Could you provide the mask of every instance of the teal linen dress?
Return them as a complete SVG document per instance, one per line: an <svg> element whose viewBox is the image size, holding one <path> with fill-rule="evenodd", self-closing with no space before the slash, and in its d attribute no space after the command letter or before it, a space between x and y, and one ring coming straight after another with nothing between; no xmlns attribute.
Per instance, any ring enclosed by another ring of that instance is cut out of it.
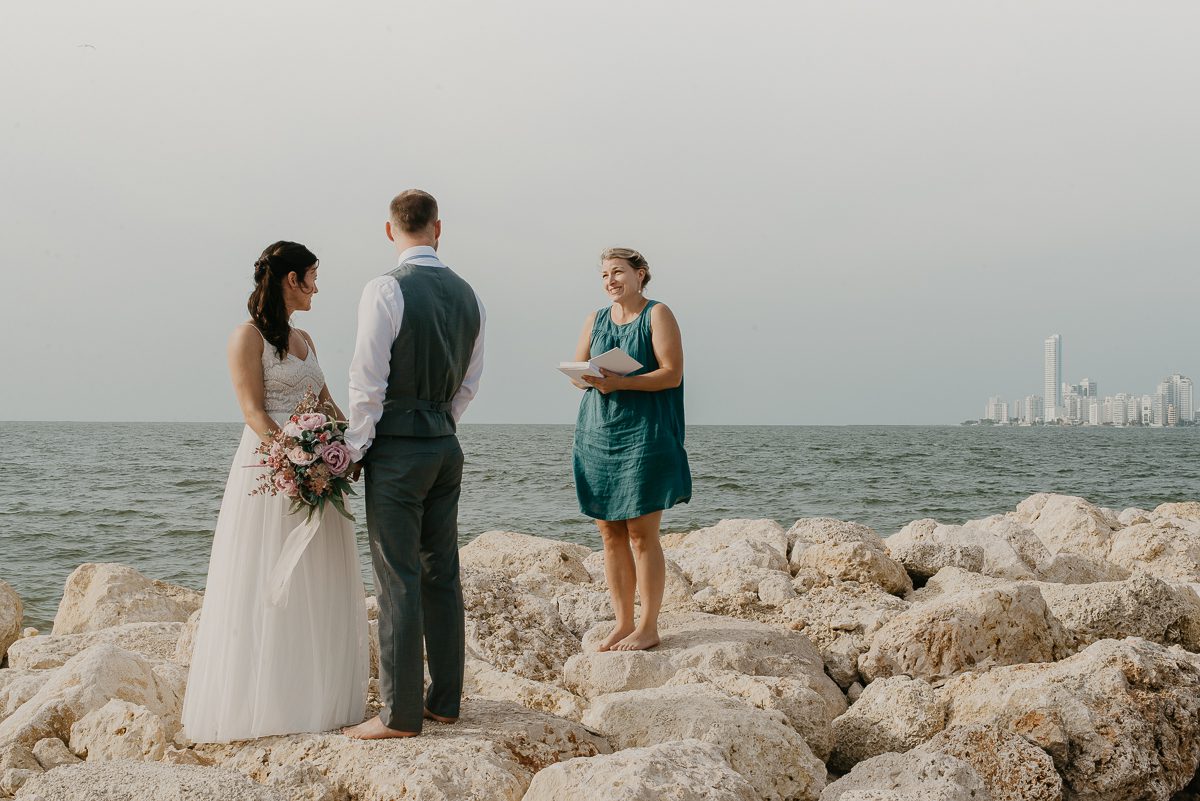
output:
<svg viewBox="0 0 1200 801"><path fill-rule="evenodd" d="M582 513L593 518L609 521L626 520L690 501L692 489L691 476L684 444L685 438L683 383L679 387L652 392L620 390L605 395L593 388L585 390L579 409L573 445L573 468L577 495ZM633 376L659 369L651 341L651 309L658 301L649 301L637 318L621 326L612 321L609 307L597 312L592 330L590 352L593 357L618 346L643 365Z"/></svg>

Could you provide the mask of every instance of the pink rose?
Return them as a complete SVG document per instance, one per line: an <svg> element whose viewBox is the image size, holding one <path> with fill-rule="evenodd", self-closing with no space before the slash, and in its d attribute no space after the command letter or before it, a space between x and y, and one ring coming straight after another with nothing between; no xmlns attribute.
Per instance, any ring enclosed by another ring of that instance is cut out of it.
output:
<svg viewBox="0 0 1200 801"><path fill-rule="evenodd" d="M293 498L298 495L298 487L293 481L289 481L283 475L277 475L274 480L276 489L287 496Z"/></svg>
<svg viewBox="0 0 1200 801"><path fill-rule="evenodd" d="M294 464L303 466L308 465L316 461L316 456L309 453L299 446L296 446L288 450L287 455L289 460Z"/></svg>
<svg viewBox="0 0 1200 801"><path fill-rule="evenodd" d="M322 458L333 474L340 475L344 473L350 466L352 461L350 452L344 443L335 441L326 445L322 453Z"/></svg>
<svg viewBox="0 0 1200 801"><path fill-rule="evenodd" d="M312 412L299 415L297 423L302 430L317 430L326 424L327 418L324 414Z"/></svg>
<svg viewBox="0 0 1200 801"><path fill-rule="evenodd" d="M285 436L293 438L299 437L302 432L302 430L295 420L295 418L287 423L282 428L282 432Z"/></svg>

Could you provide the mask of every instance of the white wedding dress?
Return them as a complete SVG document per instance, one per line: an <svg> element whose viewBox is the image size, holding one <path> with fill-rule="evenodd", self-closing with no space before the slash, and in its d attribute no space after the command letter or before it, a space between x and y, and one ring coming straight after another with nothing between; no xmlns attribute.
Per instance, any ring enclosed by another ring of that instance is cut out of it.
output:
<svg viewBox="0 0 1200 801"><path fill-rule="evenodd" d="M268 598L268 578L291 531L305 521L305 513L289 514L291 501L284 496L250 495L261 472L256 467L259 438L247 425L232 464L216 526L204 600L194 644L182 718L185 733L193 742L225 742L286 733L326 731L363 721L369 670L367 617L353 524L329 506L318 530L292 572L285 603L273 607ZM290 354L280 361L273 347L264 342L263 367L267 413L277 422L286 421L308 388L319 394L325 380L311 347L305 360Z"/></svg>

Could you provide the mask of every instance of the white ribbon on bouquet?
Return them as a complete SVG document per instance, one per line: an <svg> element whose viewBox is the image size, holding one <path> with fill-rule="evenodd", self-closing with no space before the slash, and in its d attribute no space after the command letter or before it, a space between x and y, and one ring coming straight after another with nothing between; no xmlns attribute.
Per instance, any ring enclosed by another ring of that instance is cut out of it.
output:
<svg viewBox="0 0 1200 801"><path fill-rule="evenodd" d="M267 579L268 598L271 605L278 607L287 605L290 580L293 572L305 550L319 529L325 512L325 506L320 506L304 522L294 528L286 538L278 559Z"/></svg>

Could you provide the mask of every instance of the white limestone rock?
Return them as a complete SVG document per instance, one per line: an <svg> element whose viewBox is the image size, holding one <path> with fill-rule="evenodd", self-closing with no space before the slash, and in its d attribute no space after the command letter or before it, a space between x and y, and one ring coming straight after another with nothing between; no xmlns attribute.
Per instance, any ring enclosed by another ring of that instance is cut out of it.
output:
<svg viewBox="0 0 1200 801"><path fill-rule="evenodd" d="M1200 582L1200 523L1178 518L1156 518L1153 522L1137 524L1123 528L1112 537L1108 557L1109 561L1131 570L1142 570L1173 582Z"/></svg>
<svg viewBox="0 0 1200 801"><path fill-rule="evenodd" d="M15 797L21 801L199 801L294 801L290 797L275 789L258 784L235 772L216 768L126 761L84 762L60 768L29 778Z"/></svg>
<svg viewBox="0 0 1200 801"><path fill-rule="evenodd" d="M843 689L861 679L858 669L859 656L868 649L870 637L889 620L910 607L908 602L890 594L877 585L868 583L829 581L825 579L825 583L813 587L783 607L778 619L790 628L805 634L819 650L827 673Z"/></svg>
<svg viewBox="0 0 1200 801"><path fill-rule="evenodd" d="M1008 517L998 515L978 520L968 521L961 525L940 524L931 519L915 520L885 542L889 550L917 579L925 579L948 567L1009 579L1032 579L1038 576L1039 566L1051 556L1030 528Z"/></svg>
<svg viewBox="0 0 1200 801"><path fill-rule="evenodd" d="M1139 508L1128 508L1118 513L1118 521L1121 526L1125 527L1141 523L1151 522L1154 516L1154 512Z"/></svg>
<svg viewBox="0 0 1200 801"><path fill-rule="evenodd" d="M511 579L526 574L539 574L567 583L590 584L592 579L583 561L591 553L585 546L515 532L499 531L486 531L460 549L460 565L474 571L495 571Z"/></svg>
<svg viewBox="0 0 1200 801"><path fill-rule="evenodd" d="M695 592L710 588L719 594L757 593L763 580L781 572L787 572L787 539L782 527L772 520L723 520L715 526L694 531L678 538L678 544L663 543L666 557L677 564Z"/></svg>
<svg viewBox="0 0 1200 801"><path fill-rule="evenodd" d="M1104 800L1165 801L1191 781L1200 763L1200 661L1192 654L1134 638L1123 640L1103 640L1057 663L1014 665L958 676L943 686L948 726L983 724L1020 735L1048 753L1071 798Z"/></svg>
<svg viewBox="0 0 1200 801"><path fill-rule="evenodd" d="M248 742L197 745L195 750L201 759L242 773L266 785L281 772L305 763L319 771L336 799L452 799L464 801L520 801L535 773L563 760L610 753L609 743L579 724L526 709L518 704L469 697L464 700L460 721L455 725L427 724L420 737L401 740L363 741L350 739L337 732L270 737Z"/></svg>
<svg viewBox="0 0 1200 801"><path fill-rule="evenodd" d="M1064 551L1060 551L1039 567L1039 576L1042 581L1064 584L1078 585L1105 582L1122 581L1129 578L1131 574L1130 570L1108 561Z"/></svg>
<svg viewBox="0 0 1200 801"><path fill-rule="evenodd" d="M142 706L163 720L169 737L177 730L187 672L180 666L169 662L155 662L143 656L106 643L93 646L71 658L66 664L55 670L37 692L0 723L0 743L15 742L30 747L48 736L68 741L75 722L115 698Z"/></svg>
<svg viewBox="0 0 1200 801"><path fill-rule="evenodd" d="M1150 575L1142 573L1124 581L1094 583L1085 585L1042 583L1036 585L1052 613L1074 639L1077 648L1105 639L1138 637L1166 645L1178 644L1191 651L1200 651L1200 599L1187 588L1177 589Z"/></svg>
<svg viewBox="0 0 1200 801"><path fill-rule="evenodd" d="M1021 502L1011 517L1032 529L1051 554L1067 551L1101 559L1107 559L1113 534L1121 525L1116 516L1079 497L1045 493L1038 493Z"/></svg>
<svg viewBox="0 0 1200 801"><path fill-rule="evenodd" d="M765 801L814 801L825 783L826 768L812 753L802 737L786 723L782 713L757 709L716 691L690 686L679 686L638 690L607 695L596 699L584 716L584 725L607 736L616 749L645 747L673 740L697 739L720 747L732 767L752 785L757 796Z"/></svg>
<svg viewBox="0 0 1200 801"><path fill-rule="evenodd" d="M580 720L587 703L584 699L556 685L532 680L518 675L498 670L480 660L468 659L465 673L464 694L493 700L514 702L531 709L575 721Z"/></svg>
<svg viewBox="0 0 1200 801"><path fill-rule="evenodd" d="M903 754L886 753L861 762L847 775L830 784L820 796L820 801L991 801L991 797L982 780L973 767L965 761L945 754L911 751Z"/></svg>
<svg viewBox="0 0 1200 801"><path fill-rule="evenodd" d="M811 688L808 681L793 677L753 676L726 670L704 670L689 668L676 673L664 686L707 686L736 698L756 708L777 711L783 714L789 725L800 734L818 759L827 761L834 746L833 720L847 708L843 699L824 697Z"/></svg>
<svg viewBox="0 0 1200 801"><path fill-rule="evenodd" d="M20 639L23 614L23 607L19 594L6 582L0 579L0 665L4 662L6 652L12 644Z"/></svg>
<svg viewBox="0 0 1200 801"><path fill-rule="evenodd" d="M832 722L832 728L836 744L830 764L836 771L847 772L856 764L883 753L903 753L923 743L944 728L946 715L944 704L932 686L920 679L897 676L879 679L867 686L858 700L842 715Z"/></svg>
<svg viewBox="0 0 1200 801"><path fill-rule="evenodd" d="M881 538L871 529L860 524L828 518L805 518L797 521L787 533L791 545L789 564L793 573L803 569L813 570L837 580L876 584L891 594L902 595L912 589L911 581L903 566L891 557Z"/></svg>
<svg viewBox="0 0 1200 801"><path fill-rule="evenodd" d="M52 671L13 669L0 670L0 722L12 714L23 704L35 695L41 688L53 675Z"/></svg>
<svg viewBox="0 0 1200 801"><path fill-rule="evenodd" d="M945 535L955 527L943 527L934 519L921 519L909 523L898 532L884 541L890 556L901 564L914 579L924 581L943 568L952 566L973 572L981 572L984 564L984 549L978 544Z"/></svg>
<svg viewBox="0 0 1200 801"><path fill-rule="evenodd" d="M552 681L561 678L564 662L580 648L579 640L565 627L553 602L520 591L511 579L499 573L489 571L464 573L462 583L466 615L466 639L469 650L498 669L538 681Z"/></svg>
<svg viewBox="0 0 1200 801"><path fill-rule="evenodd" d="M1165 503L1156 507L1152 514L1153 518L1163 520L1200 522L1200 502L1196 501Z"/></svg>
<svg viewBox="0 0 1200 801"><path fill-rule="evenodd" d="M129 760L142 761L158 761L165 755L168 739L163 720L144 707L114 698L102 707L89 713L72 725L70 737L70 750L78 756L95 761Z"/></svg>
<svg viewBox="0 0 1200 801"><path fill-rule="evenodd" d="M191 657L194 647L202 609L198 609L189 616L182 629L176 642L176 647L171 659L182 666L190 666Z"/></svg>
<svg viewBox="0 0 1200 801"><path fill-rule="evenodd" d="M820 655L805 636L765 624L698 613L672 613L661 615L659 627L662 643L650 651L597 653L594 648L608 632L608 626L603 624L585 634L582 651L567 662L564 675L565 687L586 698L633 689L646 689L663 685L682 669L693 668L704 671L731 671L751 676L791 677L800 681L819 695L833 711L830 719L840 713L844 700L839 689L825 673Z"/></svg>
<svg viewBox="0 0 1200 801"><path fill-rule="evenodd" d="M11 646L9 658L11 668L43 670L61 666L77 654L97 644L106 643L157 660L173 659L177 642L186 624L178 623L130 623L100 630L66 635L43 635L21 639Z"/></svg>
<svg viewBox="0 0 1200 801"><path fill-rule="evenodd" d="M72 634L139 622L184 622L201 605L202 595L187 588L148 578L132 568L114 563L88 563L80 566L68 578L52 630L55 635Z"/></svg>
<svg viewBox="0 0 1200 801"><path fill-rule="evenodd" d="M36 743L31 751L43 770L51 770L60 766L76 764L80 762L80 758L73 754L64 742L57 738L44 738Z"/></svg>
<svg viewBox="0 0 1200 801"><path fill-rule="evenodd" d="M985 669L993 666L1057 660L1071 652L1072 641L1050 612L1037 588L1016 583L1007 587L962 591L941 595L894 617L872 637L869 650L860 657L859 670L869 681L901 674L937 683L962 671Z"/></svg>
<svg viewBox="0 0 1200 801"><path fill-rule="evenodd" d="M955 726L940 732L914 750L923 753L942 753L959 759L971 765L979 776L994 801L1061 801L1063 794L1063 784L1054 767L1053 761L1047 753L1019 735L995 727L975 724L967 726Z"/></svg>
<svg viewBox="0 0 1200 801"><path fill-rule="evenodd" d="M591 801L759 801L754 787L728 764L723 747L693 739L686 739L637 748L630 748L609 756L574 759L551 766L536 774L523 801L565 801L570 798Z"/></svg>

